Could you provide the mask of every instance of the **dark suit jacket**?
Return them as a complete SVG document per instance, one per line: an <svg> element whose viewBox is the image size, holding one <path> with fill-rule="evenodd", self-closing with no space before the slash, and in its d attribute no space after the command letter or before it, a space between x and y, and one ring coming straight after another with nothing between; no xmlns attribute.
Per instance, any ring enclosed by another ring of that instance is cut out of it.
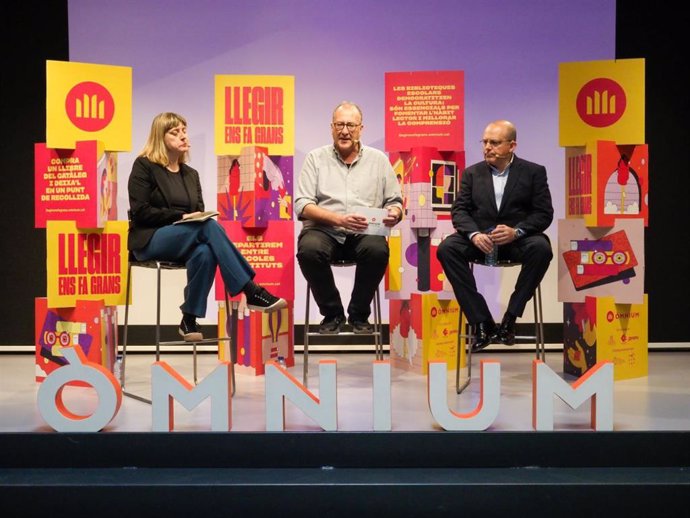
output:
<svg viewBox="0 0 690 518"><path fill-rule="evenodd" d="M483 161L466 168L462 175L460 192L453 205L451 211L453 226L466 238L473 232L484 232L489 228L499 224L520 228L528 235L543 233L553 221L553 206L547 180L546 167L515 157L511 166L499 211L496 205L493 182L490 166Z"/></svg>
<svg viewBox="0 0 690 518"><path fill-rule="evenodd" d="M190 206L188 211L182 211L171 208L170 201L171 197L170 184L165 168L152 162L144 157L138 157L134 162L128 182L129 201L130 205L129 216L129 227L128 250L138 250L147 245L156 229L171 224L180 219L185 212L205 211L199 175L197 171L185 164L181 165L180 172L190 199Z"/></svg>

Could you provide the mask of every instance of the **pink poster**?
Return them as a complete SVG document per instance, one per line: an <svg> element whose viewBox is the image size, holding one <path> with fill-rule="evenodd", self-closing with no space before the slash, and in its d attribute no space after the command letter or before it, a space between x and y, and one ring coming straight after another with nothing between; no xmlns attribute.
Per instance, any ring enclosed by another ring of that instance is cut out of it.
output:
<svg viewBox="0 0 690 518"><path fill-rule="evenodd" d="M220 221L230 239L247 260L256 272L255 282L263 286L276 296L289 300L294 300L294 221L272 221L267 228L245 228L239 221ZM218 271L216 277L216 300L224 300L224 284ZM238 296L231 300L240 300Z"/></svg>

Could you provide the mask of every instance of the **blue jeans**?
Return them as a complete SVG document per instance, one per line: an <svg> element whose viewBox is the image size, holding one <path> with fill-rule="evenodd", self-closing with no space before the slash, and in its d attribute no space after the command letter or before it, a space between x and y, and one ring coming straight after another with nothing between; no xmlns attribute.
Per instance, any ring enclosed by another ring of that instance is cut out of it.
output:
<svg viewBox="0 0 690 518"><path fill-rule="evenodd" d="M187 272L187 284L184 290L184 302L180 307L182 311L199 317L205 317L207 306L207 299L214 281L216 268L220 267L220 272L226 288L232 296L238 294L247 283L254 278L255 272L227 236L225 231L216 220L210 219L204 222L169 225L157 229L146 247L132 252L137 260L164 260L185 263Z"/></svg>

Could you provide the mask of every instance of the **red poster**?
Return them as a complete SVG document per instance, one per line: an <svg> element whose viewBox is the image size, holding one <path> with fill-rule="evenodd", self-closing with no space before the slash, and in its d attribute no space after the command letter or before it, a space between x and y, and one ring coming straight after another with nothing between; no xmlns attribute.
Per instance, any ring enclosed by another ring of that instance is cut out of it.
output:
<svg viewBox="0 0 690 518"><path fill-rule="evenodd" d="M440 151L464 151L464 71L428 71L426 72L390 72L385 74L385 151L408 151L415 147L424 146L433 147Z"/></svg>

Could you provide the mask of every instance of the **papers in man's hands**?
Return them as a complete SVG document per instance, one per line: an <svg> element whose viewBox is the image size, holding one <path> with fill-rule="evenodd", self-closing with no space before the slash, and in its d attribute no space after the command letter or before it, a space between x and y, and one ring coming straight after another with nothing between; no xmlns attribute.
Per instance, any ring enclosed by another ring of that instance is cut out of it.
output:
<svg viewBox="0 0 690 518"><path fill-rule="evenodd" d="M219 215L219 211L204 211L193 217L191 217L184 219L180 219L172 224L177 224L198 222L202 222Z"/></svg>
<svg viewBox="0 0 690 518"><path fill-rule="evenodd" d="M363 234L387 236L390 236L390 228L383 223L383 219L388 216L388 209L374 208L359 206L353 209L353 213L363 216L367 218L368 225L367 229L362 232Z"/></svg>

